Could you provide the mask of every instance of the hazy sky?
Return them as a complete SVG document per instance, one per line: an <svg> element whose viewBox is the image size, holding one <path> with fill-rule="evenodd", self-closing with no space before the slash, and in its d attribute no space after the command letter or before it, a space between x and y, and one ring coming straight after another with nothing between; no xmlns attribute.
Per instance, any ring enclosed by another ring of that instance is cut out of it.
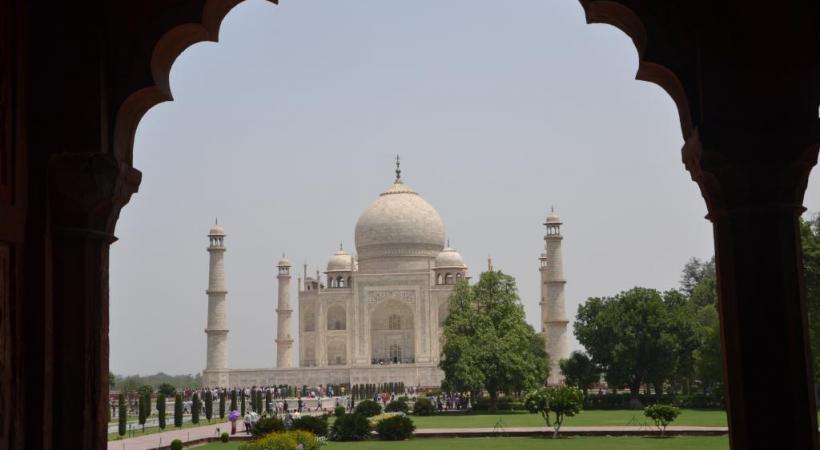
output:
<svg viewBox="0 0 820 450"><path fill-rule="evenodd" d="M452 245L460 250L474 276L485 269L490 254L496 267L516 277L530 323L538 321L539 276L537 259L543 247L543 220L552 204L562 218L568 311L573 317L579 303L591 296L611 295L637 285L665 290L677 287L681 268L690 257L708 258L712 253L711 229L700 193L681 163L679 122L673 102L658 86L633 80L638 63L634 46L624 34L608 25L587 25L577 0L518 0L502 6L496 1L464 0L397 2L378 1L284 0L279 7L261 0L247 0L232 11L221 26L220 42L194 45L176 61L170 77L175 100L149 110L137 132L133 165L144 173L140 190L122 212L111 254L111 369L117 374L200 372L205 364L208 253L206 233L217 215L227 233L226 271L229 306L229 363L233 368L272 367L275 363L276 262L284 251L299 268L305 260L311 273L322 269L341 241L352 251L354 227L359 214L392 182L395 154L402 156L403 179L440 212ZM820 183L815 173L805 201L810 211L820 211Z"/></svg>

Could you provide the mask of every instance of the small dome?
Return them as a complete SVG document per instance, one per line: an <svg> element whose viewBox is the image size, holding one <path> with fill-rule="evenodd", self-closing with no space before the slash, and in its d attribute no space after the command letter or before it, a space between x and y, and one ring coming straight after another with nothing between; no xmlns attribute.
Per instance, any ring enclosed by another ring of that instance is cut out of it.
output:
<svg viewBox="0 0 820 450"><path fill-rule="evenodd" d="M561 220L557 214L555 214L554 210L551 210L546 219L545 224L562 224Z"/></svg>
<svg viewBox="0 0 820 450"><path fill-rule="evenodd" d="M291 267L291 264L288 258L283 254L282 258L278 261L277 266L278 267Z"/></svg>
<svg viewBox="0 0 820 450"><path fill-rule="evenodd" d="M339 251L335 252L328 262L327 267L327 272L334 272L343 271L347 272L352 271L352 257L346 250L340 249Z"/></svg>
<svg viewBox="0 0 820 450"><path fill-rule="evenodd" d="M467 268L460 253L453 248L447 247L439 253L435 260L435 268Z"/></svg>
<svg viewBox="0 0 820 450"><path fill-rule="evenodd" d="M216 222L211 228L209 232L209 236L225 236L224 229Z"/></svg>

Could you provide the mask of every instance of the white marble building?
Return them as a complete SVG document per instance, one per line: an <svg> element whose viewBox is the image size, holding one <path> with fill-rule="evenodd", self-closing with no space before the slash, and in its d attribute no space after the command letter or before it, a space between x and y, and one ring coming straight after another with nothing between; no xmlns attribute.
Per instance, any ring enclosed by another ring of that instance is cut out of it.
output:
<svg viewBox="0 0 820 450"><path fill-rule="evenodd" d="M211 286L209 290L208 362L202 378L205 386L238 386L283 384L302 385L403 382L408 386L439 387L444 373L438 369L441 327L447 315L448 297L457 281L468 278L467 268L460 254L445 244L445 227L439 214L430 204L403 182L397 159L396 180L360 215L355 230L356 255L349 253L341 247L330 257L323 278L318 272L313 276L298 279L298 368L292 367L293 327L290 299L291 264L284 256L278 263L277 352L276 369L227 369L225 305L226 292L222 265L224 231L215 227L211 231ZM548 306L548 302L563 301L563 284L552 275L564 277L561 268L545 273L546 259L542 257L544 295L541 302L542 310L563 311L563 304L558 309ZM560 337L551 331L563 317L545 311L542 315L543 330L551 342L554 334L562 343L557 345L548 343L548 351L557 351L562 358L566 352L566 321ZM560 264L560 243L556 254L547 239L547 252L556 255ZM560 286L561 294L548 295L545 290Z"/></svg>

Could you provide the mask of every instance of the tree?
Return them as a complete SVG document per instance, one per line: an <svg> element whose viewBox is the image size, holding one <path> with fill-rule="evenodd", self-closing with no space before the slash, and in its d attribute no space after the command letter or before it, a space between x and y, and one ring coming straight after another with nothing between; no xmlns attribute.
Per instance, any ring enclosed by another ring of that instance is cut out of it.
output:
<svg viewBox="0 0 820 450"><path fill-rule="evenodd" d="M595 365L586 353L579 351L573 351L569 358L559 361L561 371L565 379L566 384L575 386L582 390L586 397L589 387L600 380L601 372L600 368Z"/></svg>
<svg viewBox="0 0 820 450"><path fill-rule="evenodd" d="M225 391L221 390L219 392L219 415L220 419L224 419L225 417L226 395Z"/></svg>
<svg viewBox="0 0 820 450"><path fill-rule="evenodd" d="M200 415L201 405L200 397L198 392L194 392L192 397L191 418L191 422L194 424L198 424Z"/></svg>
<svg viewBox="0 0 820 450"><path fill-rule="evenodd" d="M692 296L695 286L705 279L710 278L715 279L715 261L714 257L707 261L703 261L693 257L686 263L682 272L680 283L682 292L687 296Z"/></svg>
<svg viewBox="0 0 820 450"><path fill-rule="evenodd" d="M656 404L645 407L644 411L644 415L653 420L656 426L661 433L661 437L664 437L667 426L676 419L680 413L680 409L671 405L659 404Z"/></svg>
<svg viewBox="0 0 820 450"><path fill-rule="evenodd" d="M174 427L181 428L183 424L183 400L181 394L175 394L174 415Z"/></svg>
<svg viewBox="0 0 820 450"><path fill-rule="evenodd" d="M126 433L127 415L126 403L125 400L125 395L121 392L118 397L118 435L123 437Z"/></svg>
<svg viewBox="0 0 820 450"><path fill-rule="evenodd" d="M587 349L593 361L605 371L607 382L614 387L626 385L636 400L642 383L654 384L658 395L662 394L663 383L673 377L684 356L687 351L692 352L695 333L693 322L683 309L685 304L681 305L679 296L671 294L667 300L656 290L636 287L610 298L592 298L579 307L575 325L575 334L581 344Z"/></svg>
<svg viewBox="0 0 820 450"><path fill-rule="evenodd" d="M820 385L820 214L800 219L800 227L803 259L804 279L806 290L806 304L808 313L810 344L813 356L815 380Z"/></svg>
<svg viewBox="0 0 820 450"><path fill-rule="evenodd" d="M240 394L240 413L243 417L244 416L246 412L246 400L244 390L242 390Z"/></svg>
<svg viewBox="0 0 820 450"><path fill-rule="evenodd" d="M138 395L138 420L144 431L146 421L146 417L145 410L146 412L145 399L145 395Z"/></svg>
<svg viewBox="0 0 820 450"><path fill-rule="evenodd" d="M481 274L478 283L473 287L462 281L457 283L449 299L449 314L444 324L442 355L439 366L445 373L444 387L449 390L479 392L486 390L490 398L490 409L496 410L498 394L524 391L543 385L548 375L548 360L543 339L526 321L523 308L518 295L514 278L499 271L489 271Z"/></svg>
<svg viewBox="0 0 820 450"><path fill-rule="evenodd" d="M166 396L160 392L157 396L157 403L156 405L158 413L158 425L160 430L164 430L166 426Z"/></svg>
<svg viewBox="0 0 820 450"><path fill-rule="evenodd" d="M531 412L540 414L545 422L547 427L553 427L554 431L553 438L557 437L559 433L561 425L566 417L571 417L577 414L581 411L583 404L583 394L578 388L570 386L556 386L558 387L539 388L530 392L525 396L524 403L525 407Z"/></svg>
<svg viewBox="0 0 820 450"><path fill-rule="evenodd" d="M230 411L234 411L237 410L237 391L238 390L234 389L231 392L231 394Z"/></svg>
<svg viewBox="0 0 820 450"><path fill-rule="evenodd" d="M213 413L213 393L209 388L205 393L205 416L209 423L211 421Z"/></svg>
<svg viewBox="0 0 820 450"><path fill-rule="evenodd" d="M160 383L157 389L158 392L163 394L165 397L169 397L174 396L176 392L176 388L171 384L167 382Z"/></svg>
<svg viewBox="0 0 820 450"><path fill-rule="evenodd" d="M115 388L116 384L117 377L116 376L113 372L109 371L108 380L108 382L109 390L113 390Z"/></svg>
<svg viewBox="0 0 820 450"><path fill-rule="evenodd" d="M267 389L265 395L265 411L269 413L273 412L272 411L272 394L270 389Z"/></svg>

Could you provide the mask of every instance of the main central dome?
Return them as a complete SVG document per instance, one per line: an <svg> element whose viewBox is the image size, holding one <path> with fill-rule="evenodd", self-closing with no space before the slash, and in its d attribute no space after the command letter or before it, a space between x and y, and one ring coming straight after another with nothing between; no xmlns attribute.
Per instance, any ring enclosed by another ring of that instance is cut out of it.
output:
<svg viewBox="0 0 820 450"><path fill-rule="evenodd" d="M359 260L374 258L400 256L410 256L435 257L444 247L445 233L443 221L437 211L425 200L408 186L397 176L396 181L362 212L356 224L355 235L356 248Z"/></svg>

